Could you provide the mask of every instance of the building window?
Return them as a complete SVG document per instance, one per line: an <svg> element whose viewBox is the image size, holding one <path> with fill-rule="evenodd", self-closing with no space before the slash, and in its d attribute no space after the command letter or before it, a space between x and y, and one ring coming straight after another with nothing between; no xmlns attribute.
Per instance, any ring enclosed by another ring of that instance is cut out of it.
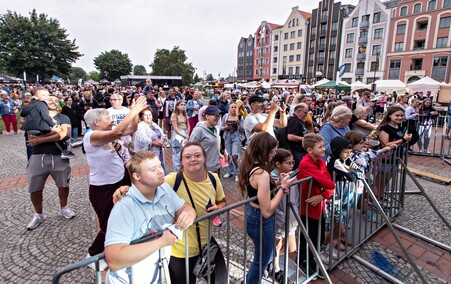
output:
<svg viewBox="0 0 451 284"><path fill-rule="evenodd" d="M329 56L330 59L335 59L335 51L330 51Z"/></svg>
<svg viewBox="0 0 451 284"><path fill-rule="evenodd" d="M274 41L278 41L279 37L278 35L274 35Z"/></svg>
<svg viewBox="0 0 451 284"><path fill-rule="evenodd" d="M381 16L381 12L376 12L378 13L374 13L373 18L373 23L379 23L380 21Z"/></svg>
<svg viewBox="0 0 451 284"><path fill-rule="evenodd" d="M295 43L290 43L290 50L294 50L295 48Z"/></svg>
<svg viewBox="0 0 451 284"><path fill-rule="evenodd" d="M273 68L273 74L277 74L277 68Z"/></svg>
<svg viewBox="0 0 451 284"><path fill-rule="evenodd" d="M370 22L369 21L370 16L368 15L363 15L362 18L362 22L366 21Z"/></svg>
<svg viewBox="0 0 451 284"><path fill-rule="evenodd" d="M266 58L265 60L265 64L269 64L269 58Z"/></svg>
<svg viewBox="0 0 451 284"><path fill-rule="evenodd" d="M288 75L293 75L293 67L289 67L288 70Z"/></svg>
<svg viewBox="0 0 451 284"><path fill-rule="evenodd" d="M346 43L353 43L354 41L354 33L349 33L348 35L347 33L347 38Z"/></svg>
<svg viewBox="0 0 451 284"><path fill-rule="evenodd" d="M352 18L352 27L357 27L358 25L358 17L354 17L356 18Z"/></svg>
<svg viewBox="0 0 451 284"><path fill-rule="evenodd" d="M299 62L301 61L301 54L297 54L296 57L296 61Z"/></svg>
<svg viewBox="0 0 451 284"><path fill-rule="evenodd" d="M298 37L302 37L302 29L299 29L298 32Z"/></svg>
<svg viewBox="0 0 451 284"><path fill-rule="evenodd" d="M288 49L288 44L284 44L283 49L285 51L289 50Z"/></svg>
<svg viewBox="0 0 451 284"><path fill-rule="evenodd" d="M288 38L288 32L284 33L284 39L287 40Z"/></svg>
<svg viewBox="0 0 451 284"><path fill-rule="evenodd" d="M297 42L297 49L301 49L302 47L302 42Z"/></svg>
<svg viewBox="0 0 451 284"><path fill-rule="evenodd" d="M379 55L381 55L381 45L373 45L372 51L372 55L374 56Z"/></svg>
<svg viewBox="0 0 451 284"><path fill-rule="evenodd" d="M332 25L332 31L337 31L338 27L338 22L333 22Z"/></svg>
<svg viewBox="0 0 451 284"><path fill-rule="evenodd" d="M397 25L396 34L405 34L406 30L406 24L399 24L401 25Z"/></svg>
<svg viewBox="0 0 451 284"><path fill-rule="evenodd" d="M256 63L257 67L259 64L259 60L257 58Z"/></svg>
<svg viewBox="0 0 451 284"><path fill-rule="evenodd" d="M413 12L415 14L417 14L421 12L421 5L422 4L418 3L414 5Z"/></svg>
<svg viewBox="0 0 451 284"><path fill-rule="evenodd" d="M273 51L276 52L278 51L278 46L274 46Z"/></svg>
<svg viewBox="0 0 451 284"><path fill-rule="evenodd" d="M371 61L370 67L370 71L378 71L379 67L379 62L377 61Z"/></svg>
<svg viewBox="0 0 451 284"><path fill-rule="evenodd" d="M330 44L332 45L336 45L336 36L332 36L334 37L331 37L331 41Z"/></svg>
<svg viewBox="0 0 451 284"><path fill-rule="evenodd" d="M422 58L418 59L412 59L412 64L411 62L410 70L422 70L422 66L423 60Z"/></svg>
<svg viewBox="0 0 451 284"><path fill-rule="evenodd" d="M434 57L433 62L432 75L431 77L435 80L441 82L445 81L445 77L447 68L448 58L447 56L441 56L437 57Z"/></svg>
<svg viewBox="0 0 451 284"><path fill-rule="evenodd" d="M311 41L310 44L310 49L313 49L315 45L315 41Z"/></svg>
<svg viewBox="0 0 451 284"><path fill-rule="evenodd" d="M396 44L395 42L394 51L396 52L400 52L404 51L404 42L397 42Z"/></svg>
<svg viewBox="0 0 451 284"><path fill-rule="evenodd" d="M315 36L316 34L316 26L314 26L313 28L312 26L311 35L311 36Z"/></svg>
<svg viewBox="0 0 451 284"><path fill-rule="evenodd" d="M430 0L432 1L428 2L427 10L430 11L432 11L436 9L436 0Z"/></svg>
<svg viewBox="0 0 451 284"><path fill-rule="evenodd" d="M400 77L401 60L391 60L390 62L390 66L389 70L388 79L399 79Z"/></svg>
<svg viewBox="0 0 451 284"><path fill-rule="evenodd" d="M383 28L378 28L374 30L374 39L382 39L383 37Z"/></svg>
<svg viewBox="0 0 451 284"><path fill-rule="evenodd" d="M400 16L407 16L407 14L408 8L405 6L401 8L400 11Z"/></svg>
<svg viewBox="0 0 451 284"><path fill-rule="evenodd" d="M351 70L352 66L351 63L346 63L344 64L345 66L345 73L348 72L352 72L352 68Z"/></svg>
<svg viewBox="0 0 451 284"><path fill-rule="evenodd" d="M449 28L451 25L451 16L447 17L445 17L440 19L439 28Z"/></svg>
<svg viewBox="0 0 451 284"><path fill-rule="evenodd" d="M287 61L287 56L283 56L283 62L286 63Z"/></svg>
<svg viewBox="0 0 451 284"><path fill-rule="evenodd" d="M352 48L349 48L345 50L345 58L351 58L352 56Z"/></svg>
<svg viewBox="0 0 451 284"><path fill-rule="evenodd" d="M277 63L277 57L273 57L273 63Z"/></svg>
<svg viewBox="0 0 451 284"><path fill-rule="evenodd" d="M295 38L296 34L296 32L295 31L291 31L290 36L290 38Z"/></svg>
<svg viewBox="0 0 451 284"><path fill-rule="evenodd" d="M451 7L451 0L444 0L443 4L443 8L446 8Z"/></svg>
<svg viewBox="0 0 451 284"><path fill-rule="evenodd" d="M417 22L417 26L416 24L417 28L416 27L417 31L426 30L428 27L428 22L426 21L424 22Z"/></svg>
<svg viewBox="0 0 451 284"><path fill-rule="evenodd" d="M290 55L289 58L289 62L294 62L294 55Z"/></svg>
<svg viewBox="0 0 451 284"><path fill-rule="evenodd" d="M438 38L437 39L436 48L438 48L447 47L448 39L448 37L440 37Z"/></svg>
<svg viewBox="0 0 451 284"><path fill-rule="evenodd" d="M271 53L269 51L269 47L266 47L265 49L265 53L267 54Z"/></svg>
<svg viewBox="0 0 451 284"><path fill-rule="evenodd" d="M300 73L300 68L301 67L297 66L295 68L295 75L299 75Z"/></svg>

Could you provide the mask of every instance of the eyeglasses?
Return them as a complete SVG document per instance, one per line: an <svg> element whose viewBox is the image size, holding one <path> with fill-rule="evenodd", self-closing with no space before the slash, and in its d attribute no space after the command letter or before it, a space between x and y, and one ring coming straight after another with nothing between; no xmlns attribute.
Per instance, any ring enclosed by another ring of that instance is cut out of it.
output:
<svg viewBox="0 0 451 284"><path fill-rule="evenodd" d="M110 99L110 101L120 101L120 99Z"/></svg>
<svg viewBox="0 0 451 284"><path fill-rule="evenodd" d="M193 155L184 155L182 158L186 160L190 160L194 157L195 160L198 160L202 158L203 156L203 154L201 153L197 153Z"/></svg>

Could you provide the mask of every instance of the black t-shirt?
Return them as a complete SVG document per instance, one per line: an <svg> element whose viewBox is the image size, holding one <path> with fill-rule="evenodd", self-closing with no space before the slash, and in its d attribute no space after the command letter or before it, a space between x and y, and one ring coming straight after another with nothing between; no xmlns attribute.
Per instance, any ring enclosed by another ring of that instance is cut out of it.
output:
<svg viewBox="0 0 451 284"><path fill-rule="evenodd" d="M290 134L303 137L305 134L309 133L309 131L305 125L297 116L293 115L293 116L289 118L287 126L287 135ZM304 148L302 146L302 142L297 142L289 141L289 143L291 150L297 152L301 152L301 153L305 152Z"/></svg>
<svg viewBox="0 0 451 284"><path fill-rule="evenodd" d="M380 131L382 131L386 132L389 136L389 142L392 142L403 138L404 137L405 129L400 126L402 125L398 125L398 128L395 128L387 124L382 126L381 125Z"/></svg>
<svg viewBox="0 0 451 284"><path fill-rule="evenodd" d="M42 154L61 155L61 150L54 144L57 143L60 145L61 149L67 149L67 145L65 141L60 141L58 142L48 142L37 145L32 147L32 154ZM53 117L53 118L57 123L57 125L61 125L66 124L70 126L71 124L69 117L63 114L58 113L58 114Z"/></svg>

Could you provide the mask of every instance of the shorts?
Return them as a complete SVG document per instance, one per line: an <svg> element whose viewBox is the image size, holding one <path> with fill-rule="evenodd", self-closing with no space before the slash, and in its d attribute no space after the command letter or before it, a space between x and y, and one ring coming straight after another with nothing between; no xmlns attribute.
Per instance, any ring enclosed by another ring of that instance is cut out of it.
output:
<svg viewBox="0 0 451 284"><path fill-rule="evenodd" d="M164 120L164 114L163 116L164 112L163 111L159 111L158 114L158 119L162 120L163 118Z"/></svg>
<svg viewBox="0 0 451 284"><path fill-rule="evenodd" d="M451 127L451 116L448 117L447 125L450 129Z"/></svg>
<svg viewBox="0 0 451 284"><path fill-rule="evenodd" d="M375 110L375 113L384 113L384 107L377 106Z"/></svg>
<svg viewBox="0 0 451 284"><path fill-rule="evenodd" d="M29 192L31 193L39 191L44 189L46 181L50 174L53 179L57 187L60 188L69 186L70 177L71 171L69 160L63 159L59 155L43 154L35 154L30 157L28 162L27 169L27 174L29 185Z"/></svg>
<svg viewBox="0 0 451 284"><path fill-rule="evenodd" d="M285 228L276 227L276 239L281 239L285 237ZM289 230L289 235L295 235L297 228L298 228L297 225L290 227Z"/></svg>

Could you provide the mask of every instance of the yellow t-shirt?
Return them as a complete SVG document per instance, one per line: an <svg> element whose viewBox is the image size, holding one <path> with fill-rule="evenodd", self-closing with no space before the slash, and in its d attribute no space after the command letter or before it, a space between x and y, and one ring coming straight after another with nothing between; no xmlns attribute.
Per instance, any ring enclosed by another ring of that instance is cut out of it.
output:
<svg viewBox="0 0 451 284"><path fill-rule="evenodd" d="M225 198L225 196L221 182L217 174L213 174L216 180L216 191L208 176L207 176L205 180L201 182L194 182L185 176L185 179L189 188L191 195L195 203L196 214L197 218L207 213L206 206L209 199L213 201L219 201ZM188 247L189 245L188 253L189 253L188 257L191 257L199 255L199 251L196 228L195 224L194 224L188 228ZM179 258L185 258L185 233L183 233L182 239L177 241L177 243L172 246L172 256ZM207 243L207 219L199 223L201 238L201 247L203 248ZM182 180L176 194L180 197L192 206L191 202L183 181ZM166 183L173 187L176 179L176 173L170 173L165 178ZM210 236L212 236L213 230L213 224L211 223L211 227Z"/></svg>

